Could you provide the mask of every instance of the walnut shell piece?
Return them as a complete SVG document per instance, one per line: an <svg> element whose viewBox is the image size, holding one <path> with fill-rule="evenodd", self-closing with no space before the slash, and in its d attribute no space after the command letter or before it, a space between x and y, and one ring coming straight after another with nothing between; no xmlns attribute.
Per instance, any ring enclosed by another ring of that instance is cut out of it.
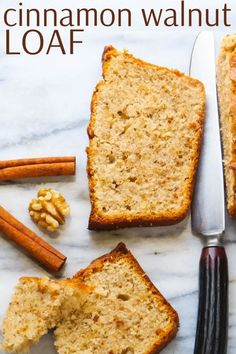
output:
<svg viewBox="0 0 236 354"><path fill-rule="evenodd" d="M29 205L29 212L32 218L36 224L48 231L53 232L57 230L60 225L64 225L65 219L70 213L70 206L62 195L62 194L52 189L43 188L38 191L37 195L38 199L32 199Z"/></svg>

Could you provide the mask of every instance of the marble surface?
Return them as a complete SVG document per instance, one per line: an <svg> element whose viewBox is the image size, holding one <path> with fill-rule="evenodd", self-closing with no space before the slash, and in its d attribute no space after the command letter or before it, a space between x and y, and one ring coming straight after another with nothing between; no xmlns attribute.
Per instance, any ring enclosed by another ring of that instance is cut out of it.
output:
<svg viewBox="0 0 236 354"><path fill-rule="evenodd" d="M202 245L201 240L191 234L190 215L181 224L171 227L130 229L96 233L87 231L87 225L90 208L88 193L86 170L86 153L87 139L86 128L88 123L90 99L94 87L101 75L100 57L104 46L111 43L120 49L127 48L135 55L154 63L177 68L188 73L190 55L193 43L198 30L194 29L181 31L145 30L137 25L135 30L108 31L103 29L85 32L86 42L81 48L79 54L72 56L63 56L56 54L49 56L42 55L34 57L24 56L6 56L2 50L0 56L0 159L57 155L77 155L77 173L75 178L56 178L10 182L1 182L0 187L1 204L29 227L69 257L68 261L60 276L65 277L70 276L80 268L85 266L94 258L112 249L118 242L123 241L132 251L144 269L156 285L178 312L180 317L180 328L177 336L162 354L189 354L193 352L198 298L198 264ZM28 203L41 186L52 187L62 192L71 204L72 215L63 229L55 236L46 235L34 225L27 212ZM29 258L3 237L0 238L0 322L8 305L12 291L19 277L23 275L49 275L46 271ZM236 350L236 269L235 265L236 243L236 223L227 220L225 240L229 263L229 275L230 279L229 296L230 311L229 322L229 337L228 354L234 354ZM54 354L52 334L48 334L31 350L31 354L43 353ZM216 33L217 48L222 36L227 33L226 29L220 27ZM1 0L0 10L7 6L7 0ZM3 27L0 29L0 40L4 35ZM52 2L56 6L62 5L62 1ZM148 4L154 6L156 2L148 0ZM33 1L27 0L25 4L32 5ZM45 6L46 1L39 2ZM74 6L70 0L69 6ZM138 1L137 6L142 4Z"/></svg>

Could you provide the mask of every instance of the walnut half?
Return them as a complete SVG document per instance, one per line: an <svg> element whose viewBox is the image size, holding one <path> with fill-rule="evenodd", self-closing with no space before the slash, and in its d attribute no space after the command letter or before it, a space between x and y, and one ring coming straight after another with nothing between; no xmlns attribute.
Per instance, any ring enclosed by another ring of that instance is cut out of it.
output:
<svg viewBox="0 0 236 354"><path fill-rule="evenodd" d="M59 226L65 224L65 217L69 216L70 210L69 205L63 196L58 192L52 189L41 188L38 192L37 199L32 199L29 205L29 212L33 220L40 226L48 231L53 232L57 230Z"/></svg>

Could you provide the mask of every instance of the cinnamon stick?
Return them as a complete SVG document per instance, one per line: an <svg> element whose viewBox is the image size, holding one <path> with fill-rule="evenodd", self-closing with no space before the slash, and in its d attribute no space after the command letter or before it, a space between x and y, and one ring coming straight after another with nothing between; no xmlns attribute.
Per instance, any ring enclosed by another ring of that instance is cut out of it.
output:
<svg viewBox="0 0 236 354"><path fill-rule="evenodd" d="M0 231L6 235L9 239L13 241L30 255L51 271L56 272L60 270L63 266L67 258L61 253L51 246L23 224L14 217L7 211L2 207L0 205Z"/></svg>
<svg viewBox="0 0 236 354"><path fill-rule="evenodd" d="M32 158L20 159L14 160L0 161L0 180L5 180L25 178L39 177L52 176L75 175L76 165L76 159L73 155L68 157L54 157Z"/></svg>

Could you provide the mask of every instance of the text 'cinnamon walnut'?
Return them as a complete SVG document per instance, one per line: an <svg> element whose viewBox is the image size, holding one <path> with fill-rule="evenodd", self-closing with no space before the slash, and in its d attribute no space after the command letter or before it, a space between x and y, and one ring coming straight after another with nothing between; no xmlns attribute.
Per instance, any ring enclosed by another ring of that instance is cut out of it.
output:
<svg viewBox="0 0 236 354"><path fill-rule="evenodd" d="M56 231L59 227L65 223L65 219L70 213L70 209L69 205L63 196L58 192L52 189L41 188L37 195L38 199L32 199L29 205L29 212L33 220L40 226L51 232Z"/></svg>

